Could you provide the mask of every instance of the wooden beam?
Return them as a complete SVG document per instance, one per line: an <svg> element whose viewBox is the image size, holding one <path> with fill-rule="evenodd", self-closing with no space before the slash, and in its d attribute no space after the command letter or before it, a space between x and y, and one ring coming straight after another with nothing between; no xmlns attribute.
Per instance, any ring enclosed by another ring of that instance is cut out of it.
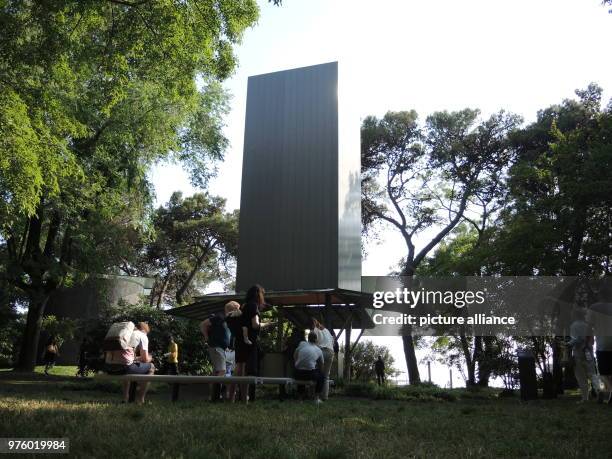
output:
<svg viewBox="0 0 612 459"><path fill-rule="evenodd" d="M282 352L283 346L283 341L284 337L283 334L284 316L282 310L279 308L277 308L278 321L277 322L277 352Z"/></svg>
<svg viewBox="0 0 612 459"><path fill-rule="evenodd" d="M365 329L361 329L359 334L357 338L353 344L351 348L351 354L352 354L355 348L363 334L364 330Z"/></svg>
<svg viewBox="0 0 612 459"><path fill-rule="evenodd" d="M351 345L350 341L352 328L352 318L350 314L348 323L345 328L346 329L345 336L344 366L343 377L346 382L349 382L351 377L351 370L350 366L351 356Z"/></svg>

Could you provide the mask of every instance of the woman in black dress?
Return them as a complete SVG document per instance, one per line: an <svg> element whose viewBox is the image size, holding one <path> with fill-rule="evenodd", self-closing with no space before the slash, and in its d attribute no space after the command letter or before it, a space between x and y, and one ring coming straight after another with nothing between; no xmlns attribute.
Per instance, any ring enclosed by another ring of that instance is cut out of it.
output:
<svg viewBox="0 0 612 459"><path fill-rule="evenodd" d="M260 310L265 304L264 296L265 292L263 288L258 285L253 285L247 292L245 303L242 307L241 323L242 329L242 333L236 336L235 346L236 372L236 376L256 375L257 371L257 344L259 333L261 327L260 320ZM247 392L248 385L245 384L240 386L241 399L246 403L248 401Z"/></svg>

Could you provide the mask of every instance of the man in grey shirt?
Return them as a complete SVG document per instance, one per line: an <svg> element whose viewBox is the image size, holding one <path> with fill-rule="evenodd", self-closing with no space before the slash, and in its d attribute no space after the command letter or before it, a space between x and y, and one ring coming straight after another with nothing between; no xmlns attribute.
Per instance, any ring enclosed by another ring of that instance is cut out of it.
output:
<svg viewBox="0 0 612 459"><path fill-rule="evenodd" d="M315 403L321 403L320 397L324 383L324 376L321 370L323 366L324 362L323 354L320 348L316 344L317 340L317 336L314 332L310 332L308 336L308 342L302 341L294 353L295 371L294 376L296 380L306 381L315 381ZM298 385L298 393L304 394L304 385Z"/></svg>

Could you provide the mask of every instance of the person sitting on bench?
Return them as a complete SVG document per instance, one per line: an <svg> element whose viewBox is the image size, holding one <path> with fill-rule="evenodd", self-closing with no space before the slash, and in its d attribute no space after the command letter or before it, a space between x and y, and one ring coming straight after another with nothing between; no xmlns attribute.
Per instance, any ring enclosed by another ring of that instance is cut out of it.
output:
<svg viewBox="0 0 612 459"><path fill-rule="evenodd" d="M155 371L152 356L149 352L149 340L147 335L150 331L149 325L145 322L139 322L137 325L130 338L130 345L127 349L106 352L106 370L108 374L114 375L145 374L152 375ZM143 404L145 400L145 396L149 386L149 382L137 383L136 400L136 404ZM126 403L130 401L130 381L124 381L123 386L123 402Z"/></svg>
<svg viewBox="0 0 612 459"><path fill-rule="evenodd" d="M315 392L315 403L320 404L321 400L320 396L324 385L324 376L321 370L323 368L324 360L323 354L320 348L316 345L317 339L316 333L310 332L308 336L308 341L301 342L294 353L295 371L294 378L299 381L302 380L316 381ZM303 394L305 387L302 385L298 385L298 393Z"/></svg>

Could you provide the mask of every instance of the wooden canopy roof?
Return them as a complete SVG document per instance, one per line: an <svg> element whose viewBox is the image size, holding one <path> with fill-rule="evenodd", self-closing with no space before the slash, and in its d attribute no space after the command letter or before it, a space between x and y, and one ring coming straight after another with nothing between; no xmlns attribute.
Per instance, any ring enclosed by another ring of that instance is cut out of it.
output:
<svg viewBox="0 0 612 459"><path fill-rule="evenodd" d="M336 288L336 289L301 290L287 291L267 291L265 295L267 303L280 309L281 314L300 328L311 328L312 318L316 318L325 324L326 328L339 329L344 329L350 320L353 329L372 329L374 325L368 309L372 308L372 295L367 293ZM168 314L202 321L212 314L222 311L225 304L232 300L241 303L246 295L242 293L216 293L196 298L195 302L191 304L174 308L167 311Z"/></svg>

